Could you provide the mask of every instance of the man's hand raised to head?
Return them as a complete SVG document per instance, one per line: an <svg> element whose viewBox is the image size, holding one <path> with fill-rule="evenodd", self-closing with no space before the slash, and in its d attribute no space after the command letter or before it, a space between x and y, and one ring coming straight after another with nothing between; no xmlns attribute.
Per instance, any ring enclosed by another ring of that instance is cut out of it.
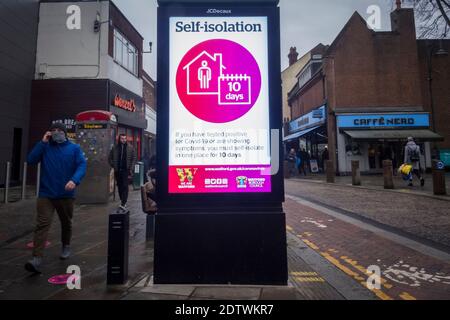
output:
<svg viewBox="0 0 450 320"><path fill-rule="evenodd" d="M47 143L48 143L50 138L51 138L52 134L49 130L48 132L45 133L42 139L42 142Z"/></svg>

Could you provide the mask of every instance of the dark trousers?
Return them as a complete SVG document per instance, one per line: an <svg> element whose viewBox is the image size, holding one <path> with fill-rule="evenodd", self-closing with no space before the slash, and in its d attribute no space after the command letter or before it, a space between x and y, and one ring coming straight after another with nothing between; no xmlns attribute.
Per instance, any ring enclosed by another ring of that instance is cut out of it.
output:
<svg viewBox="0 0 450 320"><path fill-rule="evenodd" d="M39 198L37 201L37 221L34 236L34 243L33 256L42 257L45 244L47 240L49 232L52 222L55 209L61 222L61 240L63 245L70 245L72 233L72 221L74 205L74 199L55 199Z"/></svg>
<svg viewBox="0 0 450 320"><path fill-rule="evenodd" d="M115 176L117 184L119 196L121 201L121 204L124 205L127 203L129 189L128 191L129 186L128 181L128 172L126 169L125 171L121 170L122 171L115 172Z"/></svg>
<svg viewBox="0 0 450 320"><path fill-rule="evenodd" d="M302 174L303 173L305 177L307 174L306 169L306 165L304 161L303 160L298 168L299 174Z"/></svg>
<svg viewBox="0 0 450 320"><path fill-rule="evenodd" d="M412 174L410 180L411 182L413 179L413 175L417 175L415 176L420 180L422 179L421 170L422 169L413 169Z"/></svg>

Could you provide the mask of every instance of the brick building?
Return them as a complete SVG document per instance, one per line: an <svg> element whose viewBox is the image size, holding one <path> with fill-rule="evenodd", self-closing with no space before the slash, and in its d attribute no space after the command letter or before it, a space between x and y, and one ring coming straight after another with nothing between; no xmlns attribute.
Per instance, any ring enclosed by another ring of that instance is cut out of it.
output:
<svg viewBox="0 0 450 320"><path fill-rule="evenodd" d="M306 64L310 59L310 52L307 53L298 60L298 54L295 47L291 47L288 57L289 61L289 65L286 69L282 71L281 75L282 79L282 95L283 99L282 103L283 107L283 122L288 123L291 119L291 110L289 106L288 99L288 94L291 89L295 84L297 80L296 76L298 73Z"/></svg>
<svg viewBox="0 0 450 320"><path fill-rule="evenodd" d="M305 145L313 157L320 158L320 147L327 143L330 157L338 174L348 174L351 170L351 160L360 160L361 171L371 173L382 172L382 160L391 158L396 166L403 162L403 147L407 136L413 136L420 144L423 151L421 166L431 168L431 144L443 138L432 131L431 118L423 98L423 84L419 58L418 43L415 32L414 13L412 9L397 8L391 15L392 32L378 32L368 29L366 22L356 11L333 42L326 50L322 57L317 56L316 67L304 83L291 91L289 99L294 127L302 118L313 119L314 112L326 105L326 132L319 133L327 138L315 142L307 137L321 128L317 126L300 132L299 141L306 140Z"/></svg>
<svg viewBox="0 0 450 320"><path fill-rule="evenodd" d="M292 148L297 149L308 149L315 158L318 158L323 151L326 144L326 116L324 107L326 100L324 88L323 61L323 57L329 47L322 44L319 44L307 53L308 59L301 70L296 75L294 85L288 93L287 98L290 108L292 121L288 124L288 135L284 137L286 151Z"/></svg>
<svg viewBox="0 0 450 320"><path fill-rule="evenodd" d="M436 153L446 164L446 166L450 166L450 128L449 124L450 118L450 96L449 92L450 84L450 40L418 40L419 61L421 89L423 100L423 106L426 111L431 113L432 117L432 126L436 132L444 137L444 141L436 142Z"/></svg>

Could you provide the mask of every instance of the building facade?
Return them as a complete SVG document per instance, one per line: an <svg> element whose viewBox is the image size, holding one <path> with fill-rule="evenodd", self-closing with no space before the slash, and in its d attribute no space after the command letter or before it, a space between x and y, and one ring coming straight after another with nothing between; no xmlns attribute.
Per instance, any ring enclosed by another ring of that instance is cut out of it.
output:
<svg viewBox="0 0 450 320"><path fill-rule="evenodd" d="M294 85L297 80L296 76L298 73L310 59L310 54L309 52L303 56L298 60L298 54L295 47L291 47L288 56L289 61L289 65L286 69L282 71L281 75L282 79L282 95L283 99L282 103L283 109L283 122L288 123L291 119L291 110L289 106L288 99L288 94L291 89Z"/></svg>
<svg viewBox="0 0 450 320"><path fill-rule="evenodd" d="M450 39L443 39L441 40L417 40L418 47L420 74L421 89L424 109L431 114L431 125L434 131L445 138L443 141L439 141L434 144L432 148L432 154L442 160L448 168L450 166L450 128L449 124L450 116L450 96L449 92L450 84Z"/></svg>
<svg viewBox="0 0 450 320"><path fill-rule="evenodd" d="M145 115L147 122L147 127L144 131L143 144L143 154L150 157L156 154L156 146L157 112L156 83L144 70L142 80L143 78L143 94L145 105Z"/></svg>
<svg viewBox="0 0 450 320"><path fill-rule="evenodd" d="M2 124L0 131L2 136L0 143L0 184L4 184L5 178L4 166L6 162L12 162L11 177L13 183L22 180L22 165L26 158L29 132L28 127L30 115L30 102L31 82L33 78L35 67L39 4L39 0L1 0L0 5L0 37L1 41L0 50L0 117Z"/></svg>
<svg viewBox="0 0 450 320"><path fill-rule="evenodd" d="M329 158L338 174L350 174L352 160L359 160L362 173L382 173L382 160L391 159L396 167L403 163L403 150L407 137L413 136L421 146L423 152L421 162L423 169L431 167L431 144L444 138L440 135L435 133L431 124L431 116L423 102L420 66L413 10L397 8L391 15L392 32L378 32L368 29L366 22L356 11L324 54L320 66L307 82L291 95L291 107L303 103L303 108L293 109L293 118L301 117L310 112L309 108L316 108L325 102L327 113L327 139Z"/></svg>
<svg viewBox="0 0 450 320"><path fill-rule="evenodd" d="M293 86L287 95L287 99L291 113L292 120L289 124L288 129L289 134L284 137L284 144L287 151L293 148L297 150L303 149L308 151L312 159L319 161L319 166L323 168L322 158L322 154L327 144L327 129L326 122L327 116L326 99L324 83L325 79L322 66L324 55L328 47L320 43L307 54L308 58L303 67L295 76L295 81Z"/></svg>
<svg viewBox="0 0 450 320"><path fill-rule="evenodd" d="M129 142L135 146L139 159L142 154L142 142L144 131L147 127L143 94L143 73L142 64L143 38L112 1L41 1L39 19L35 79L32 85L30 135L30 142L37 142L52 122L63 122L68 126L70 138L75 138L75 118L78 113L90 110L104 110L112 112L117 117L118 127L117 134L126 134Z"/></svg>

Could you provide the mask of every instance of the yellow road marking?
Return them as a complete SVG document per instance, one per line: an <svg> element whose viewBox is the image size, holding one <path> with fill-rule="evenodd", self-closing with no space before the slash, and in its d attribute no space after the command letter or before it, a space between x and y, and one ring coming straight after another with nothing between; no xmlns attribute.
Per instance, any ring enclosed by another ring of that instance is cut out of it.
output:
<svg viewBox="0 0 450 320"><path fill-rule="evenodd" d="M296 277L295 280L299 282L325 282L325 280L323 278L319 277Z"/></svg>
<svg viewBox="0 0 450 320"><path fill-rule="evenodd" d="M374 288L372 289L368 288L367 284L364 278L359 275L358 273L353 271L339 262L338 260L326 252L320 252L322 256L342 271L348 275L352 277L359 282L366 288L374 293L378 297L383 300L394 300L394 299L380 290ZM361 266L358 265L357 262L350 259L346 256L341 256L341 259L349 263L359 271L367 275L367 270ZM314 250L318 251L319 247L312 242L306 239L301 239L304 243ZM389 284L387 284L385 279L381 279L382 284L388 289L393 287ZM405 297L409 297L411 295L402 295Z"/></svg>
<svg viewBox="0 0 450 320"><path fill-rule="evenodd" d="M303 239L302 241L314 250L319 250L319 247L315 245L315 244L310 241L306 239Z"/></svg>
<svg viewBox="0 0 450 320"><path fill-rule="evenodd" d="M368 275L368 276L372 275L367 269L360 265L357 264L359 263L355 260L350 259L345 256L341 256L340 258L351 265L356 269L364 274ZM387 289L390 289L394 286L390 284L384 278L380 277L380 280L383 286Z"/></svg>
<svg viewBox="0 0 450 320"><path fill-rule="evenodd" d="M296 276L308 276L319 275L315 272L291 272L291 275Z"/></svg>
<svg viewBox="0 0 450 320"><path fill-rule="evenodd" d="M376 289L371 289L367 287L366 281L357 273L353 271L347 267L343 265L335 258L326 252L322 252L321 254L329 261L343 272L352 277L359 282L365 287L375 293L376 296L383 300L393 300L393 298L392 298L380 290Z"/></svg>
<svg viewBox="0 0 450 320"><path fill-rule="evenodd" d="M399 295L401 299L402 298L404 300L417 300L417 299L408 293L407 292L403 292L403 293Z"/></svg>

